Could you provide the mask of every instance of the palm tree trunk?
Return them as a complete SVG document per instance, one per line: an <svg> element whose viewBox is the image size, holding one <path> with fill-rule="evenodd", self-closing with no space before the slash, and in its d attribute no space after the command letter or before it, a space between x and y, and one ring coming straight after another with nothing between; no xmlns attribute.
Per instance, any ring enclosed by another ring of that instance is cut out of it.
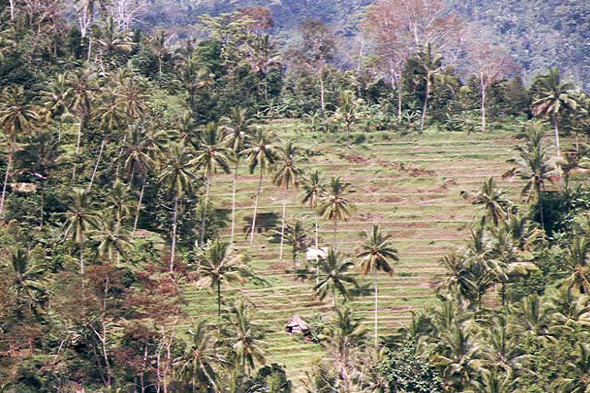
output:
<svg viewBox="0 0 590 393"><path fill-rule="evenodd" d="M401 123L402 121L402 105L403 91L401 85L402 84L398 84L398 123Z"/></svg>
<svg viewBox="0 0 590 393"><path fill-rule="evenodd" d="M378 269L374 268L374 294L375 298L374 323L374 342L375 348L377 351L378 345L378 291L377 274L377 270Z"/></svg>
<svg viewBox="0 0 590 393"><path fill-rule="evenodd" d="M41 188L40 192L41 198L40 220L40 224L39 228L42 229L44 225L44 204L45 196L44 181L41 181Z"/></svg>
<svg viewBox="0 0 590 393"><path fill-rule="evenodd" d="M318 77L320 85L320 100L322 116L324 115L325 111L325 93L323 75L323 71L322 69L319 73L319 77Z"/></svg>
<svg viewBox="0 0 590 393"><path fill-rule="evenodd" d="M97 171L99 165L103 154L105 143L105 142L104 138L101 144L98 157L91 176L90 182L87 188L88 193L91 190Z"/></svg>
<svg viewBox="0 0 590 393"><path fill-rule="evenodd" d="M210 184L211 172L210 170L207 171L206 190L205 199L203 212L202 217L201 229L200 234L199 245L202 246L204 241L205 225L207 212L208 202L208 197L210 188Z"/></svg>
<svg viewBox="0 0 590 393"><path fill-rule="evenodd" d="M316 250L319 249L318 242L318 232L319 230L318 225L318 221L319 219L316 213L315 222L315 244Z"/></svg>
<svg viewBox="0 0 590 393"><path fill-rule="evenodd" d="M282 214L281 233L280 252L280 256L279 258L281 262L283 258L284 235L285 224L286 208L286 192L287 188L285 187L283 190L283 207Z"/></svg>
<svg viewBox="0 0 590 393"><path fill-rule="evenodd" d="M133 239L135 235L137 227L143 198L145 189L147 182L147 177L146 177L143 182L142 187L141 189L135 216L133 229L131 238Z"/></svg>
<svg viewBox="0 0 590 393"><path fill-rule="evenodd" d="M349 150L351 146L350 139L350 125L347 121L346 125L347 137L347 148L349 148Z"/></svg>
<svg viewBox="0 0 590 393"><path fill-rule="evenodd" d="M234 242L235 230L235 224L236 220L235 219L236 197L236 193L238 174L239 161L237 161L235 166L232 193L232 218L231 235L231 239L230 244L234 245L233 244Z"/></svg>
<svg viewBox="0 0 590 393"><path fill-rule="evenodd" d="M555 146L556 146L557 159L560 160L561 158L560 148L559 131L558 123L557 118L554 117L556 116L552 116L552 118L554 129ZM562 188L562 175L561 164L559 163L558 162L557 167L559 179L560 189Z"/></svg>
<svg viewBox="0 0 590 393"><path fill-rule="evenodd" d="M9 0L10 6L10 21L12 22L14 21L15 13L15 0Z"/></svg>
<svg viewBox="0 0 590 393"><path fill-rule="evenodd" d="M83 123L84 121L82 117L80 117L78 123L78 127L77 140L75 150L75 157L77 160L78 156L81 143L81 139ZM73 181L74 180L76 176L77 164L76 162L74 165L72 177Z"/></svg>
<svg viewBox="0 0 590 393"><path fill-rule="evenodd" d="M332 306L335 307L336 307L336 290L334 285L333 284L332 289L333 301Z"/></svg>
<svg viewBox="0 0 590 393"><path fill-rule="evenodd" d="M221 283L219 279L217 282L217 292L218 312L218 333L219 333L218 337L220 337L221 333Z"/></svg>
<svg viewBox="0 0 590 393"><path fill-rule="evenodd" d="M0 200L0 217L3 217L4 213L4 205L6 194L7 187L7 183L9 178L13 158L14 154L16 139L16 135L14 135L12 139L9 157L5 175L3 187L2 196Z"/></svg>
<svg viewBox="0 0 590 393"><path fill-rule="evenodd" d="M423 133L424 126L425 120L428 101L430 89L430 73L427 73L427 77L426 92L423 104L421 120L420 129L420 133Z"/></svg>
<svg viewBox="0 0 590 393"><path fill-rule="evenodd" d="M170 264L170 273L173 273L175 254L176 243L177 221L177 217L178 197L177 192L175 192L174 197L174 205L173 218L172 241L171 247Z"/></svg>
<svg viewBox="0 0 590 393"><path fill-rule="evenodd" d="M253 244L255 228L256 222L257 212L262 183L263 177L263 171L262 166L260 170L260 175L258 188L255 202L254 215L253 215L251 232L250 241L250 246L254 245Z"/></svg>
<svg viewBox="0 0 590 393"><path fill-rule="evenodd" d="M337 218L335 218L334 221L333 238L333 248L336 249L337 230Z"/></svg>
<svg viewBox="0 0 590 393"><path fill-rule="evenodd" d="M482 133L485 133L486 125L486 111L485 107L486 95L486 89L484 81L484 77L482 73L480 76L481 96L481 129Z"/></svg>
<svg viewBox="0 0 590 393"><path fill-rule="evenodd" d="M79 255L80 269L80 273L82 277L84 274L84 269L83 252L83 245L84 244L80 243L79 250Z"/></svg>

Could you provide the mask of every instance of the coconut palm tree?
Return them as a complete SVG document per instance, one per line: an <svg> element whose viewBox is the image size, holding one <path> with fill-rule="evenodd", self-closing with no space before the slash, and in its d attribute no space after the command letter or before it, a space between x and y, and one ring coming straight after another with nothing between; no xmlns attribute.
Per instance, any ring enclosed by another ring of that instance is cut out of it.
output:
<svg viewBox="0 0 590 393"><path fill-rule="evenodd" d="M353 191L350 183L343 183L339 177L336 178L332 177L323 197L318 204L318 211L323 217L334 221L333 247L336 248L336 240L338 220L342 220L347 221L354 209L354 205L348 198Z"/></svg>
<svg viewBox="0 0 590 393"><path fill-rule="evenodd" d="M300 155L299 149L294 146L292 142L288 142L288 143L277 148L276 161L274 165L274 169L275 173L273 177L273 183L282 189L283 205L281 227L281 231L280 254L279 258L282 262L283 252L284 237L286 214L286 196L290 185L296 188L299 186L299 178L303 171L297 166L303 159Z"/></svg>
<svg viewBox="0 0 590 393"><path fill-rule="evenodd" d="M355 97L353 92L347 90L340 93L339 102L340 104L338 108L336 113L336 117L345 124L347 142L347 146L349 149L351 145L350 140L350 131L352 126L356 119L357 106L355 101Z"/></svg>
<svg viewBox="0 0 590 393"><path fill-rule="evenodd" d="M555 381L556 392L563 393L588 393L590 390L590 346L585 343L577 343L576 347L576 351L574 359L567 362L564 367L567 372L567 377L561 377Z"/></svg>
<svg viewBox="0 0 590 393"><path fill-rule="evenodd" d="M360 273L364 276L373 271L374 279L374 294L375 298L374 319L374 343L376 350L378 346L378 284L377 280L379 270L391 275L393 274L393 269L392 264L399 261L398 251L393 246L390 240L392 236L382 233L379 225L373 224L371 231L365 231L364 235L365 239L361 244L356 258L360 258L359 267Z"/></svg>
<svg viewBox="0 0 590 393"><path fill-rule="evenodd" d="M284 231L281 236L285 235L284 236L285 242L292 247L292 256L293 260L294 268L297 269L297 255L302 252L306 250L307 241L307 237L306 230L301 222L298 220L291 224L286 224Z"/></svg>
<svg viewBox="0 0 590 393"><path fill-rule="evenodd" d="M229 244L218 239L207 245L202 253L198 258L198 271L199 278L198 285L202 287L207 287L216 292L218 309L219 326L221 329L221 314L222 294L221 290L224 283L230 284L236 282L242 284L251 276L246 267L245 263L247 259L246 255L233 252Z"/></svg>
<svg viewBox="0 0 590 393"><path fill-rule="evenodd" d="M472 204L480 206L481 216L481 224L485 225L486 222L491 222L492 226L497 226L505 221L510 216L512 205L511 201L508 199L505 191L497 188L496 183L493 177L489 177L481 186L477 194L475 194L471 200ZM468 193L462 192L463 197L469 197Z"/></svg>
<svg viewBox="0 0 590 393"><path fill-rule="evenodd" d="M179 200L192 189L195 177L192 171L193 154L191 150L182 143L172 143L166 153L166 157L162 157L164 162L163 168L159 178L159 183L168 187L172 193L173 199L173 218L171 238L170 273L173 273L175 257L178 208Z"/></svg>
<svg viewBox="0 0 590 393"><path fill-rule="evenodd" d="M577 108L577 102L572 94L575 87L574 83L562 81L560 70L556 68L550 68L548 74L538 77L538 91L533 101L533 115L539 117L549 118L554 129L554 134L557 157L561 158L559 136L559 121L561 116L567 111L575 111Z"/></svg>
<svg viewBox="0 0 590 393"><path fill-rule="evenodd" d="M356 286L356 280L353 275L354 263L333 249L329 249L326 258L319 261L319 275L318 284L314 286L314 291L320 300L323 300L328 294L332 294L333 306L336 306L338 292L346 300L351 299L351 293L347 287L352 284Z"/></svg>
<svg viewBox="0 0 590 393"><path fill-rule="evenodd" d="M510 234L513 242L520 251L530 251L534 245L543 237L543 232L539 229L538 224L530 219L526 214L520 212L515 215L513 215L504 223L504 230Z"/></svg>
<svg viewBox="0 0 590 393"><path fill-rule="evenodd" d="M111 192L105 197L105 208L112 212L114 218L116 223L116 227L120 228L124 219L131 217L133 211L135 207L135 204L129 192L129 188L123 184L120 180L116 180Z"/></svg>
<svg viewBox="0 0 590 393"><path fill-rule="evenodd" d="M72 92L72 88L68 83L69 74L65 72L56 76L55 79L50 80L49 83L41 93L42 101L42 105L46 112L46 121L56 118L59 118L58 129L58 142L61 141L61 132L64 116L68 116Z"/></svg>
<svg viewBox="0 0 590 393"><path fill-rule="evenodd" d="M66 213L67 224L66 231L66 236L70 235L79 248L80 268L80 274L84 276L84 269L83 252L86 239L88 232L98 227L98 217L94 211L94 203L89 192L85 190L76 188L73 193L72 200Z"/></svg>
<svg viewBox="0 0 590 393"><path fill-rule="evenodd" d="M204 320L200 320L189 329L185 338L185 348L178 361L181 376L189 382L193 391L200 391L211 386L216 390L219 376L215 368L224 362L215 346L214 336L210 333L209 324Z"/></svg>
<svg viewBox="0 0 590 393"><path fill-rule="evenodd" d="M253 124L253 119L248 119L246 115L246 110L242 108L233 108L229 117L223 117L220 121L220 125L224 131L225 135L224 141L233 155L232 159L235 165L234 170L234 176L232 190L232 218L231 239L230 243L234 244L235 226L235 217L236 191L239 166L242 156L243 151L248 145L250 139L254 132L255 128Z"/></svg>
<svg viewBox="0 0 590 393"><path fill-rule="evenodd" d="M510 373L504 374L498 371L493 366L488 369L482 369L480 373L481 377L481 381L472 381L473 388L469 388L465 391L468 393L511 393L515 391L516 383L514 376Z"/></svg>
<svg viewBox="0 0 590 393"><path fill-rule="evenodd" d="M262 184L264 174L275 161L275 148L274 143L276 139L275 135L259 129L251 139L250 146L243 151L243 154L249 163L249 170L252 174L258 167L260 173L259 182L256 196L250 236L250 246L252 246L254 237L259 200Z"/></svg>
<svg viewBox="0 0 590 393"><path fill-rule="evenodd" d="M590 244L584 236L575 236L572 242L567 248L565 254L562 260L564 270L566 271L568 275L564 280L564 284L571 288L578 289L583 294L590 293L590 260L589 256L590 248Z"/></svg>
<svg viewBox="0 0 590 393"><path fill-rule="evenodd" d="M265 360L264 339L265 335L262 327L254 321L255 314L255 310L252 305L241 299L230 308L225 325L223 342L230 351L235 360L235 366L240 367L243 374L250 375L251 371L255 368L256 363L265 364Z"/></svg>
<svg viewBox="0 0 590 393"><path fill-rule="evenodd" d="M18 134L32 130L39 116L35 109L26 100L22 86L5 87L0 96L0 129L10 138L10 147L7 165L0 203L0 217L3 217L5 199L7 186L12 167L17 139Z"/></svg>
<svg viewBox="0 0 590 393"><path fill-rule="evenodd" d="M10 251L10 257L8 263L0 264L0 266L7 269L2 271L10 278L10 287L6 289L17 296L19 307L25 306L29 310L37 314L40 307L43 307L47 297L47 292L43 278L46 269L40 264L32 262L26 250L19 248L15 248Z"/></svg>
<svg viewBox="0 0 590 393"><path fill-rule="evenodd" d="M320 200L324 197L326 189L325 185L319 171L315 170L303 178L302 182L303 194L302 204L309 204L310 208L316 212L315 219L315 247L318 248L318 216L317 212Z"/></svg>
<svg viewBox="0 0 590 393"><path fill-rule="evenodd" d="M223 137L220 131L217 123L212 122L206 125L206 129L200 139L200 149L194 159L194 162L197 168L204 168L206 173L206 188L203 212L199 240L199 246L203 246L206 221L206 216L211 179L212 174L216 174L219 168L226 173L230 172L229 163L229 159L227 155L227 149L222 144Z"/></svg>
<svg viewBox="0 0 590 393"><path fill-rule="evenodd" d="M120 255L124 256L131 245L127 236L126 232L120 225L112 212L108 211L100 216L97 227L91 231L92 238L98 242L98 249L97 249L99 257L104 258L111 263L115 260L118 267L120 263Z"/></svg>

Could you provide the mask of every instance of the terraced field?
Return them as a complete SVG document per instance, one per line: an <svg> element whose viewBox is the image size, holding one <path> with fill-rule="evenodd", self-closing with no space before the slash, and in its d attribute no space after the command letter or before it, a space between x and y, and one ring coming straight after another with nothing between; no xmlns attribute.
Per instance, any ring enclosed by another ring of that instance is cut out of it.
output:
<svg viewBox="0 0 590 393"><path fill-rule="evenodd" d="M380 334L389 334L411 319L410 311L432 304L434 297L434 287L442 272L437 260L447 249L461 244L468 235L475 208L460 196L460 190L474 191L487 177L496 176L502 188L516 201L522 185L518 180L501 182L500 175L512 166L505 161L512 156L516 141L510 133L479 134L447 133L427 133L419 138L396 137L391 140L354 147L349 150L336 143L314 145L312 135L293 131L290 123L273 123L273 128L284 138L293 139L301 146L318 153L305 164L305 170L320 169L324 177L339 176L345 181L352 183L356 191L351 197L358 209L350 220L339 224L337 239L339 251L352 253L359 240L359 233L378 222L393 238L400 254L400 261L393 276L381 275L379 279L379 310ZM323 355L320 347L289 336L283 330L292 314L308 320L318 318L329 319L332 311L331 300L319 301L312 295L312 283L298 280L286 272L292 265L289 249L286 245L284 261L279 261L279 244L270 244L265 233L256 236L254 247L250 249L244 231L251 216L258 176L248 174L243 167L239 177L237 205L238 239L237 247L251 254L253 268L270 282L268 288L250 285L232 290L237 296L248 296L259 309L258 316L268 330L268 361L285 365L290 377L296 381L302 379L311 358ZM188 313L194 317L215 316L215 300L210 293L187 286ZM282 206L281 194L267 176L263 185L259 213L276 213L279 225ZM216 207L231 209L232 176L216 176L212 200ZM289 216L309 220L313 219L314 213L301 204L299 192L288 193L287 210ZM365 296L351 302L357 314L366 318L367 328L372 329L373 295ZM332 223L320 221L320 235L326 245L332 241ZM229 236L229 228L224 235Z"/></svg>

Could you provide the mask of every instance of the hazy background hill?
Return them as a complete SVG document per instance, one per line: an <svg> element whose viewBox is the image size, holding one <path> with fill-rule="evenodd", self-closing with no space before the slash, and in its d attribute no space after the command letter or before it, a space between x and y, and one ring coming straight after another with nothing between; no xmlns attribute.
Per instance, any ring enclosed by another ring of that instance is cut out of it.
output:
<svg viewBox="0 0 590 393"><path fill-rule="evenodd" d="M580 81L587 87L590 81L590 2L577 0L447 0L449 10L457 10L471 26L474 33L487 40L503 44L527 75L531 76L550 67L559 67L571 75L575 80ZM176 27L181 31L194 25L201 14L217 14L251 6L267 6L275 18L275 33L281 42L291 40L301 21L307 18L321 19L331 25L342 39L351 39L356 33L356 26L361 17L364 7L371 4L372 0L153 0L146 15L141 20L147 26Z"/></svg>

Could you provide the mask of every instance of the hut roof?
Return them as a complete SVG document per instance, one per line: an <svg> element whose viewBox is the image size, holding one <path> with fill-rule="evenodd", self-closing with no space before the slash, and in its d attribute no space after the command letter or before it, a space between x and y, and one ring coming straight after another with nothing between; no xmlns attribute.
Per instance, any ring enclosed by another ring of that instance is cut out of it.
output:
<svg viewBox="0 0 590 393"><path fill-rule="evenodd" d="M298 327L303 331L305 330L309 330L309 327L305 321L298 316L292 316L289 321L286 327Z"/></svg>

